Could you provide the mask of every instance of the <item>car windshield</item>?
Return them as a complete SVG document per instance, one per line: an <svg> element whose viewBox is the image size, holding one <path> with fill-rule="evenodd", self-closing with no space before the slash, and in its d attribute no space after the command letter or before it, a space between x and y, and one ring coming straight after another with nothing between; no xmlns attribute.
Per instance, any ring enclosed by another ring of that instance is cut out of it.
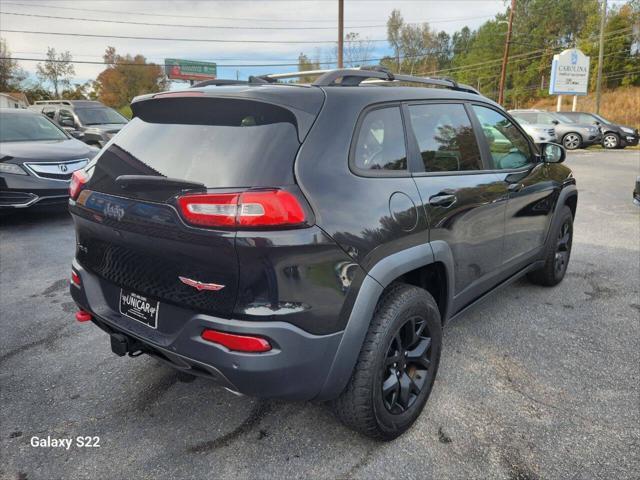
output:
<svg viewBox="0 0 640 480"><path fill-rule="evenodd" d="M0 114L0 142L39 141L62 140L69 138L64 132L44 116L39 114L27 114L19 112L13 113L9 112Z"/></svg>
<svg viewBox="0 0 640 480"><path fill-rule="evenodd" d="M93 108L76 108L75 111L83 125L115 124L126 124L127 120L126 118L111 108L105 107L97 107Z"/></svg>

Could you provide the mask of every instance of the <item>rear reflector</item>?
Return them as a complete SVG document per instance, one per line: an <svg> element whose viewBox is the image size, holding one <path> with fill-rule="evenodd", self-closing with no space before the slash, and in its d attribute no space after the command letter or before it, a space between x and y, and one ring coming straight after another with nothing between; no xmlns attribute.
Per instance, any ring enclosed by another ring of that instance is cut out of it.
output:
<svg viewBox="0 0 640 480"><path fill-rule="evenodd" d="M304 225L306 218L304 209L295 195L283 190L259 190L240 193L186 195L178 198L178 203L183 216L188 223L199 226L218 227L288 227Z"/></svg>
<svg viewBox="0 0 640 480"><path fill-rule="evenodd" d="M92 319L92 315L90 313L83 310L79 310L75 315L77 321L80 322L84 322L89 321Z"/></svg>
<svg viewBox="0 0 640 480"><path fill-rule="evenodd" d="M231 334L209 329L205 329L200 336L205 340L222 345L230 350L235 351L256 353L269 351L272 348L269 342L263 338L250 336Z"/></svg>
<svg viewBox="0 0 640 480"><path fill-rule="evenodd" d="M72 269L71 277L71 281L74 285L79 286L81 286L81 280L78 274L78 273L73 270Z"/></svg>
<svg viewBox="0 0 640 480"><path fill-rule="evenodd" d="M76 170L72 175L69 187L69 194L71 199L75 200L84 186L88 182L88 177L86 173L82 170Z"/></svg>

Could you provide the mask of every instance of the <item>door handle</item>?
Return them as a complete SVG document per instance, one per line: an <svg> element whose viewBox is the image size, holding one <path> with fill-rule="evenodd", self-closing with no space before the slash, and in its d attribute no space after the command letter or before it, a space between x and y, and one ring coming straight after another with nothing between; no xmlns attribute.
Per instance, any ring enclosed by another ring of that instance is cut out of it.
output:
<svg viewBox="0 0 640 480"><path fill-rule="evenodd" d="M508 185L508 191L514 193L521 191L524 187L525 186L521 183L512 183Z"/></svg>
<svg viewBox="0 0 640 480"><path fill-rule="evenodd" d="M429 198L429 204L433 206L448 207L452 205L456 202L457 198L455 194L441 193L433 196Z"/></svg>

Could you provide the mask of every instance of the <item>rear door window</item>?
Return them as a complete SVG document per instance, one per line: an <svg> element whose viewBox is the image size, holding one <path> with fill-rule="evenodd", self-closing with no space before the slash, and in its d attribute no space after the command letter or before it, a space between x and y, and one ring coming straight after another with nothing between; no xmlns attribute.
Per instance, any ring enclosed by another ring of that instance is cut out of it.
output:
<svg viewBox="0 0 640 480"><path fill-rule="evenodd" d="M354 154L354 165L359 170L382 171L407 171L407 157L403 124L399 106L390 107L380 108L368 112L361 123Z"/></svg>
<svg viewBox="0 0 640 480"><path fill-rule="evenodd" d="M574 115L574 121L577 121L577 123L581 123L589 125L593 125L597 122L596 118L592 117L591 115L585 114L579 114L576 119Z"/></svg>
<svg viewBox="0 0 640 480"><path fill-rule="evenodd" d="M114 182L119 175L157 175L200 183L209 188L280 186L294 184L293 165L299 144L295 117L288 109L261 102L233 99L205 98L175 98L147 101L134 107L135 118L127 124L100 155L90 184L93 189L105 192L122 191Z"/></svg>
<svg viewBox="0 0 640 480"><path fill-rule="evenodd" d="M425 172L446 172L478 170L482 168L482 164L480 152L470 120L462 104L427 104L423 105L409 105L411 124L420 150Z"/></svg>

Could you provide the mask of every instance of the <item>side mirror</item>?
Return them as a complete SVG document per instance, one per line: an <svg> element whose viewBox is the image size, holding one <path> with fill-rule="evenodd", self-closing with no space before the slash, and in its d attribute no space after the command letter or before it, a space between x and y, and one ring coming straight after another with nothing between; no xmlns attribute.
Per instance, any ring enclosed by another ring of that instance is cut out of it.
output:
<svg viewBox="0 0 640 480"><path fill-rule="evenodd" d="M595 121L594 124L598 126L602 125L601 124L601 122L597 121Z"/></svg>
<svg viewBox="0 0 640 480"><path fill-rule="evenodd" d="M67 118L63 118L65 119L60 119L60 125L63 127L75 128L75 123L73 119Z"/></svg>
<svg viewBox="0 0 640 480"><path fill-rule="evenodd" d="M565 160L566 156L566 151L564 147L558 144L552 143L541 143L540 147L543 162L550 163L561 163Z"/></svg>
<svg viewBox="0 0 640 480"><path fill-rule="evenodd" d="M558 125L560 122L557 120L552 120L551 124L552 123L554 125Z"/></svg>
<svg viewBox="0 0 640 480"><path fill-rule="evenodd" d="M77 139L83 139L85 135L84 132L77 130L73 129L75 130L69 130L68 133L73 137Z"/></svg>

